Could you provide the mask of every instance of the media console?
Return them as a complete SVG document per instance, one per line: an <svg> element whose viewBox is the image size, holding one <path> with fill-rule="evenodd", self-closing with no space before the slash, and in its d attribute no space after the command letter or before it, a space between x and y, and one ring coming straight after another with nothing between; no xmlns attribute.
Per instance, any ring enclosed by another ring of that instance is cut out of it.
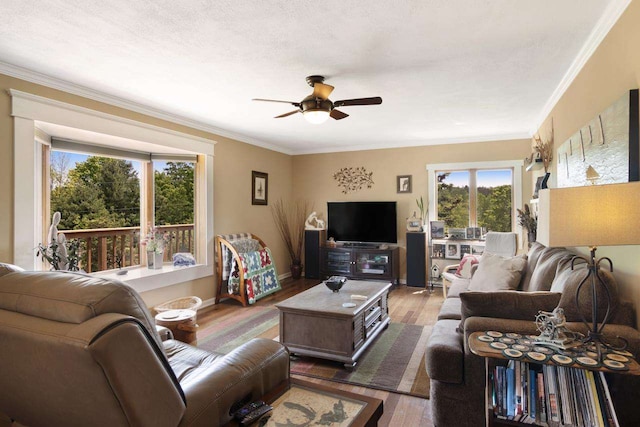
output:
<svg viewBox="0 0 640 427"><path fill-rule="evenodd" d="M321 273L324 278L335 275L345 276L351 279L374 280L387 280L399 285L399 248L384 245L385 249L381 249L379 244L366 247L357 246L321 247Z"/></svg>

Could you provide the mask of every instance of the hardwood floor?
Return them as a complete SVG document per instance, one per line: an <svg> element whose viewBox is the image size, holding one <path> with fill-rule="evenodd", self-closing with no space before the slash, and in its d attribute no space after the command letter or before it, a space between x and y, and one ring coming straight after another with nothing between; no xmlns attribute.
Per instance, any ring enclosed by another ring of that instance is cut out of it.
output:
<svg viewBox="0 0 640 427"><path fill-rule="evenodd" d="M367 388L364 387L293 375L299 379L381 399L384 401L384 412L378 426L422 426L429 427L433 426L431 419L431 408L429 400L421 398ZM432 294L422 288L401 286L392 289L389 295L389 312L392 322L399 322L427 326L434 325L438 312L443 301L442 290L437 288ZM239 310L250 310L251 307L244 308L237 302L228 300L206 309L198 314L198 322L203 329L213 326L218 322L235 314ZM282 282L282 290L257 302L255 306L268 306L284 300L319 283L319 280L311 280L301 279L296 281L286 280Z"/></svg>

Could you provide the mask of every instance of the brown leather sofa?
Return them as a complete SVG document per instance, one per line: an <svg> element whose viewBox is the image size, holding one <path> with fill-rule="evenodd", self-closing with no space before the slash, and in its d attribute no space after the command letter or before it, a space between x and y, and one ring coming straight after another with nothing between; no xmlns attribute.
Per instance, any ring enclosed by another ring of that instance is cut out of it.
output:
<svg viewBox="0 0 640 427"><path fill-rule="evenodd" d="M289 355L282 345L271 340L255 339L226 355L210 353L174 340L162 341L156 331L153 319L139 295L125 283L66 272L27 272L6 264L0 264L0 418L28 426L217 426L229 422L231 405L248 396L254 401L289 380Z"/></svg>
<svg viewBox="0 0 640 427"><path fill-rule="evenodd" d="M480 427L485 425L486 408L485 403L485 370L484 359L471 353L468 346L469 335L474 332L492 330L525 334L539 334L533 321L538 310L552 311L557 305L563 307L568 320L567 327L573 331L587 332L575 308L575 289L586 273L583 269L571 271L571 260L574 254L563 248L548 248L535 242L527 255L527 264L517 291L471 292L467 290L469 279L454 279L428 342L425 355L426 369L430 377L430 390L434 425L438 427ZM609 380L621 425L640 425L640 412L634 407L640 399L640 384L637 377L625 375L611 375ZM640 351L640 332L634 328L635 318L633 308L630 304L618 302L614 277L607 275L608 281L613 291L613 307L617 312L603 331L607 337L621 336L629 341L629 350L637 357Z"/></svg>

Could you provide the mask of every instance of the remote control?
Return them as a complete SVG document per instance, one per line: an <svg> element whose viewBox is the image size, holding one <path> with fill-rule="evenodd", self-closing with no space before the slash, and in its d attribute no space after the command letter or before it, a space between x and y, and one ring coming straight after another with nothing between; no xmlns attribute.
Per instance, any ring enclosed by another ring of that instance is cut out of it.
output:
<svg viewBox="0 0 640 427"><path fill-rule="evenodd" d="M270 405L264 404L253 411L240 421L240 425L245 426L251 425L254 422L273 409Z"/></svg>
<svg viewBox="0 0 640 427"><path fill-rule="evenodd" d="M256 402L252 402L247 404L243 406L234 413L234 418L239 421L242 422L243 419L252 413L256 410L266 405L264 401L258 401Z"/></svg>
<svg viewBox="0 0 640 427"><path fill-rule="evenodd" d="M351 294L351 299L356 300L367 300L368 298L368 297L364 295L360 295L354 294L352 296Z"/></svg>

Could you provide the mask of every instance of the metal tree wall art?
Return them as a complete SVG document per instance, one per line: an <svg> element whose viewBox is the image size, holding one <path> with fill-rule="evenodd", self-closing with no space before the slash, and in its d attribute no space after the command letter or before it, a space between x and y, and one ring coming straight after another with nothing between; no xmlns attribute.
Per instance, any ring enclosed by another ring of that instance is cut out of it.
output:
<svg viewBox="0 0 640 427"><path fill-rule="evenodd" d="M350 192L354 192L360 190L365 186L370 189L374 183L372 176L373 172L369 172L363 167L357 167L355 168L349 167L347 168L341 168L338 172L334 173L333 178L338 182L338 186L342 188L342 193L346 194Z"/></svg>

